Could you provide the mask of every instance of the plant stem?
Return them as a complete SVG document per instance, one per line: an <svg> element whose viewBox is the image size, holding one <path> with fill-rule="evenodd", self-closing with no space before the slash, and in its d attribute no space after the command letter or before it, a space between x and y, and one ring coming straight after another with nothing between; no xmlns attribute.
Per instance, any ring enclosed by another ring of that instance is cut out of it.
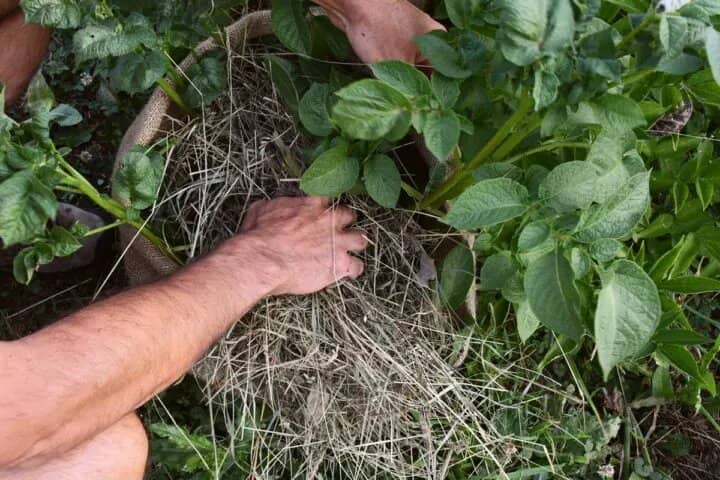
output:
<svg viewBox="0 0 720 480"><path fill-rule="evenodd" d="M522 127L515 133L508 138L496 151L492 156L493 161L500 161L507 157L512 151L530 135L539 128L542 122L542 118L536 115L535 115Z"/></svg>
<svg viewBox="0 0 720 480"><path fill-rule="evenodd" d="M479 153L467 164L466 169L472 171L486 161L490 156L515 129L525 118L532 108L534 103L530 94L525 92L516 111L491 139Z"/></svg>
<svg viewBox="0 0 720 480"><path fill-rule="evenodd" d="M62 157L53 146L53 154L56 159L64 171L65 177L63 181L65 185L77 190L82 194L86 196L98 206L115 217L117 219L135 228L143 234L148 240L168 257L179 264L182 263L163 240L155 234L141 222L128 219L126 208L119 202L107 196L101 195L90 182Z"/></svg>
<svg viewBox="0 0 720 480"><path fill-rule="evenodd" d="M475 169L489 159L498 148L525 118L532 108L534 103L532 97L529 92L525 92L516 111L477 154L474 158L463 167L459 169L424 200L420 203L420 207L424 209L428 207L441 205L447 198L448 193L452 192L458 184L469 177Z"/></svg>
<svg viewBox="0 0 720 480"><path fill-rule="evenodd" d="M123 220L119 220L115 222L89 231L85 235L85 237L90 237L118 227L127 223Z"/></svg>
<svg viewBox="0 0 720 480"><path fill-rule="evenodd" d="M639 34L648 26L652 23L657 20L654 8L651 7L639 25L626 35L620 43L616 47L618 51L622 51L626 49L629 44L633 41L635 37Z"/></svg>
<svg viewBox="0 0 720 480"><path fill-rule="evenodd" d="M705 417L714 429L719 433L720 433L720 425L712 415L705 407L701 405L700 407L700 411Z"/></svg>
<svg viewBox="0 0 720 480"><path fill-rule="evenodd" d="M80 190L65 186L59 185L54 187L55 190L76 194L83 194Z"/></svg>
<svg viewBox="0 0 720 480"><path fill-rule="evenodd" d="M539 153L565 148L579 148L590 149L589 145L584 143L562 142L551 142L521 153L505 160L505 163L513 163L526 157Z"/></svg>
<svg viewBox="0 0 720 480"><path fill-rule="evenodd" d="M407 183L403 181L401 184L402 189L411 197L415 200L418 201L422 200L423 195L422 194L422 193L417 190Z"/></svg>

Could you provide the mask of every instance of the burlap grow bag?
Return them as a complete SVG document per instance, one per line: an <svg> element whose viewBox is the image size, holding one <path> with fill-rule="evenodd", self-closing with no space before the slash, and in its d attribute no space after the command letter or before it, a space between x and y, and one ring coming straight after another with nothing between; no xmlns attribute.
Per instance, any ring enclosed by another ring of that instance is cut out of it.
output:
<svg viewBox="0 0 720 480"><path fill-rule="evenodd" d="M125 250L124 263L131 285L139 285L151 282L176 271L180 266L167 257L134 229L130 227L123 227L120 231L121 246ZM180 113L172 101L162 89L156 88L146 105L125 133L115 159L114 171L118 170L120 163L126 154L133 146L140 145L148 146L157 140L166 130L171 119ZM244 42L271 34L272 32L270 11L260 11L246 15L226 29L226 46L230 51L240 50ZM179 64L180 70L185 71L206 54L221 47L211 38L199 44L194 51Z"/></svg>

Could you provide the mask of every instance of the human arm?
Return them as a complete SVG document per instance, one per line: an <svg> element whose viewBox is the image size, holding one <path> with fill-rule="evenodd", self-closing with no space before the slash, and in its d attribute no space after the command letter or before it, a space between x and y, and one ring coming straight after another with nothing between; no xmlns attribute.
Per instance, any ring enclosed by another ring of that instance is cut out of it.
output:
<svg viewBox="0 0 720 480"><path fill-rule="evenodd" d="M415 37L433 30L444 30L444 26L406 0L312 0L326 10L332 22L346 33L357 55L366 63L374 63L384 60L396 59L415 64L423 62L420 53L413 40Z"/></svg>
<svg viewBox="0 0 720 480"><path fill-rule="evenodd" d="M18 8L18 0L0 0L0 80L5 86L6 104L11 105L19 99L46 53L50 40L50 32L39 25L25 23L23 11Z"/></svg>
<svg viewBox="0 0 720 480"><path fill-rule="evenodd" d="M213 253L178 273L154 284L129 291L87 308L25 339L0 346L0 466L31 464L70 449L109 427L175 381L236 321L266 295L307 294L321 289L341 278L356 277L363 272L362 262L348 253L364 249L366 242L360 233L344 230L355 218L347 208L331 210L323 200L316 198L286 199L255 204L246 216L242 234L224 243Z"/></svg>

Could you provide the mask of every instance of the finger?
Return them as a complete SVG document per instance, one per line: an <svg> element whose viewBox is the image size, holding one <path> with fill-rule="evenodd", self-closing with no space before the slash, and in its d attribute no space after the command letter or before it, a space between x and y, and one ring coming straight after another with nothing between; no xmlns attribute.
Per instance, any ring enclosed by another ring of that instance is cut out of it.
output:
<svg viewBox="0 0 720 480"><path fill-rule="evenodd" d="M341 230L354 223L357 221L357 212L347 207L339 207L332 211L334 225Z"/></svg>
<svg viewBox="0 0 720 480"><path fill-rule="evenodd" d="M330 205L330 199L326 197L316 196L309 196L311 197L306 197L306 201L309 206L316 207L323 209L327 209Z"/></svg>
<svg viewBox="0 0 720 480"><path fill-rule="evenodd" d="M265 200L258 200L250 205L247 211L243 220L241 228L241 232L247 231L256 227L261 208L268 202Z"/></svg>
<svg viewBox="0 0 720 480"><path fill-rule="evenodd" d="M360 252L366 249L369 243L363 231L355 230L351 231L341 234L337 242L339 248L349 252Z"/></svg>
<svg viewBox="0 0 720 480"><path fill-rule="evenodd" d="M347 272L347 278L356 279L360 277L364 273L365 267L364 263L361 260L354 257L351 257L348 267Z"/></svg>

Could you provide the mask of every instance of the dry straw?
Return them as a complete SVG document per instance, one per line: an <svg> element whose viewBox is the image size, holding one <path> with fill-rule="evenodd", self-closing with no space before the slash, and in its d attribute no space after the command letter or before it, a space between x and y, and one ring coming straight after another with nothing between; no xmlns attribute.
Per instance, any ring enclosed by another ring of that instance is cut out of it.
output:
<svg viewBox="0 0 720 480"><path fill-rule="evenodd" d="M368 272L358 281L343 283L313 296L268 298L235 326L196 368L209 397L232 431L258 417L258 404L267 406L273 413L256 433L252 467L254 475L264 479L277 475L312 478L320 474L340 478L443 478L458 461L474 457L487 466L476 473L496 472L513 459L517 442L493 426L498 413L513 407L498 403L505 393L504 379L521 375L510 367L485 369L482 378L472 382L454 371L452 362L491 345L471 343L455 333L454 318L437 308L431 284L433 269L429 255L442 237L422 229L409 212L383 210L355 196L343 200L360 213L359 227L364 229L372 245L364 255ZM220 98L198 118L185 123L176 122L169 134L176 146L170 151L166 186L156 219L167 237L185 246L190 257L195 258L238 231L244 211L253 200L297 193L297 179L288 175L287 158L302 158L303 140L274 92L265 60L270 47L252 44L230 58L229 94Z"/></svg>

